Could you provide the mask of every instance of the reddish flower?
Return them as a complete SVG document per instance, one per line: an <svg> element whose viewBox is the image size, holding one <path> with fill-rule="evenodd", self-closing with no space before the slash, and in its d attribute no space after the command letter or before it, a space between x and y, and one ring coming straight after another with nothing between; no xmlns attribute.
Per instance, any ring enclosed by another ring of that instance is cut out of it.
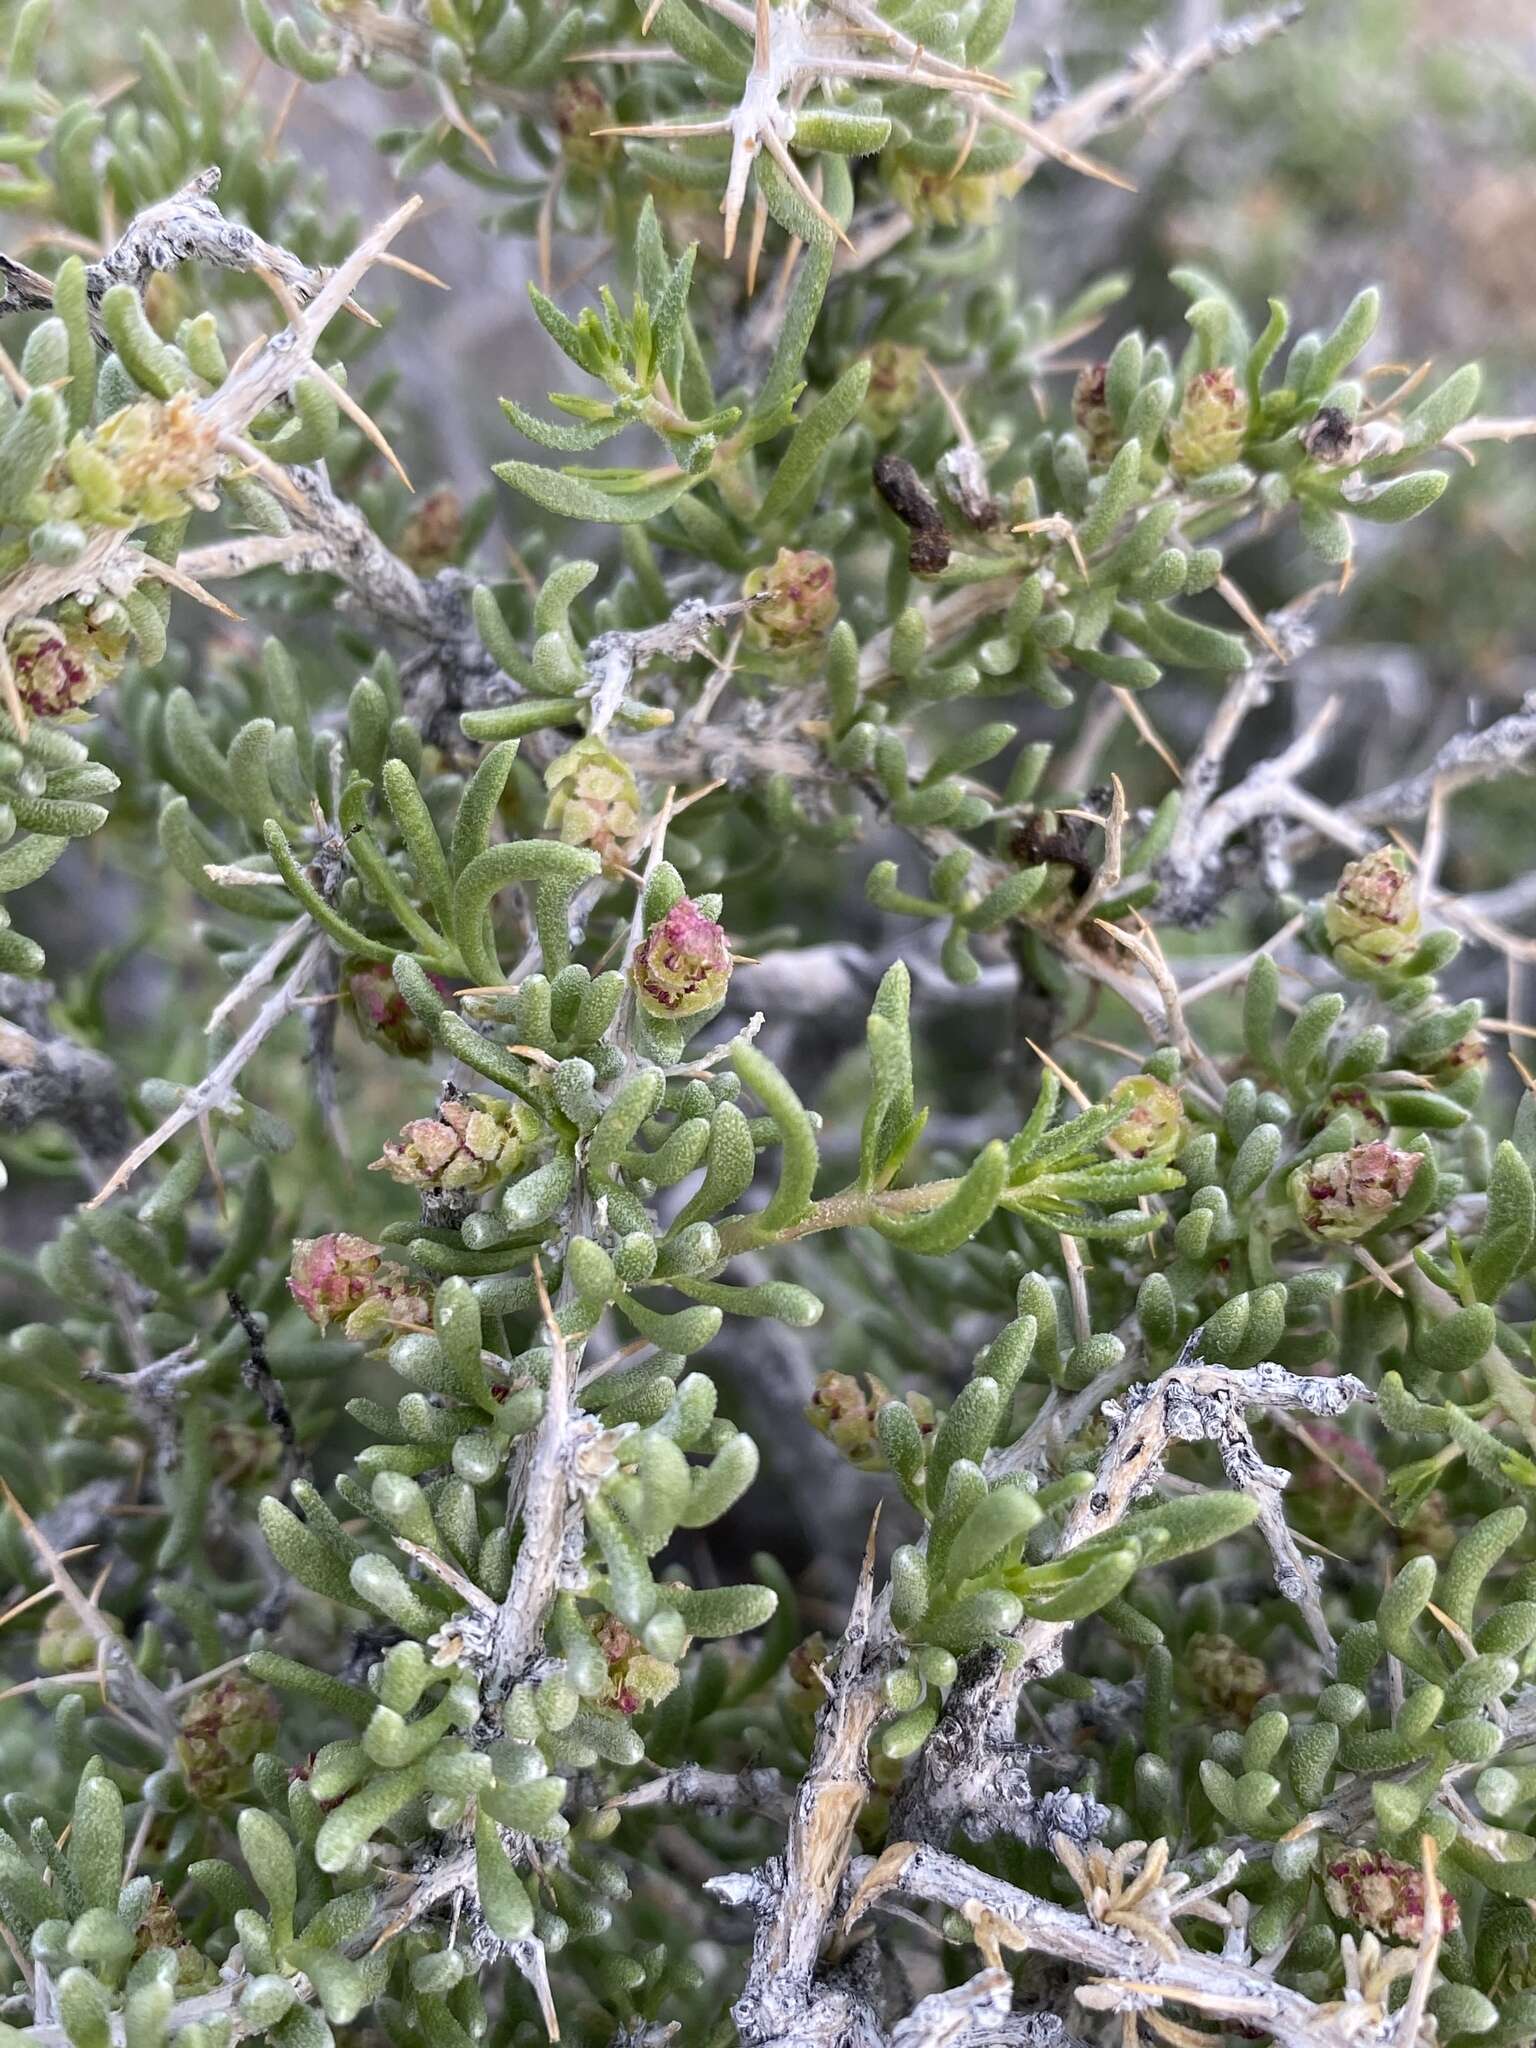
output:
<svg viewBox="0 0 1536 2048"><path fill-rule="evenodd" d="M631 974L640 1006L651 1015L664 1018L686 1018L716 1005L725 995L732 968L729 948L722 926L705 915L690 898L681 899L651 927L632 955Z"/></svg>

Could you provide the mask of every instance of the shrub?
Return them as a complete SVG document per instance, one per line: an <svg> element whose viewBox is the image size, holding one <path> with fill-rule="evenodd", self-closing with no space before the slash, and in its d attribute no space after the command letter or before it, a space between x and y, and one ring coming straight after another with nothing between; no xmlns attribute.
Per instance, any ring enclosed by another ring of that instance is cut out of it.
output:
<svg viewBox="0 0 1536 2048"><path fill-rule="evenodd" d="M1033 297L1007 259L1020 191L1048 164L1068 207L1131 207L1120 140L1223 58L1262 67L1289 9L1066 87L1036 71L1011 3L437 0L423 9L247 4L227 50L173 15L118 98L28 0L14 16L1 192L46 270L4 258L0 495L0 888L0 1116L17 1225L0 1368L3 2031L49 2048L520 2044L920 2044L1269 2038L1286 2048L1536 2039L1536 1583L1535 1106L1487 1087L1490 1024L1517 1030L1528 833L1494 856L1453 792L1519 772L1536 744L1531 708L1398 733L1380 785L1332 737L1321 633L1433 571L1455 461L1532 423L1480 415L1477 367L1409 373L1376 348L1381 294L1333 272L1318 327L1186 263L1124 319L1125 276ZM272 71L372 123L399 179L474 210L487 251L527 250L532 310L570 389L469 422L492 484L414 494L390 437L439 455L452 378L393 378L431 288L432 219L415 194L364 230L268 128ZM1511 960L1510 1018L1484 1018L1488 952ZM561 285L553 257L574 236L602 251Z"/></svg>

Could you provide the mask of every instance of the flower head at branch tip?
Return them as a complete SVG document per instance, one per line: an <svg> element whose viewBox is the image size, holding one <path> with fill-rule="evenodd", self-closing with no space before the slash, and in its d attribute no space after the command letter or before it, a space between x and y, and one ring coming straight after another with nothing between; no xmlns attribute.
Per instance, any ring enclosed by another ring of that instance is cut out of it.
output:
<svg viewBox="0 0 1536 2048"><path fill-rule="evenodd" d="M58 719L77 714L100 692L108 679L91 655L52 618L26 618L15 622L6 630L5 645L21 701L33 716Z"/></svg>
<svg viewBox="0 0 1536 2048"><path fill-rule="evenodd" d="M386 1142L382 1155L369 1169L384 1171L401 1184L481 1193L517 1170L542 1129L537 1115L523 1103L514 1099L456 1092L445 1097L436 1117L414 1119L403 1126L398 1137Z"/></svg>
<svg viewBox="0 0 1536 2048"><path fill-rule="evenodd" d="M615 857L640 828L640 797L632 769L597 736L590 735L579 740L551 763L544 776L549 798L545 819L545 829L557 832L563 843L589 847L606 860Z"/></svg>
<svg viewBox="0 0 1536 2048"><path fill-rule="evenodd" d="M747 600L756 600L746 618L745 633L748 644L758 651L783 655L803 654L819 647L838 617L838 600L835 567L829 558L813 551L781 548L773 564L752 569L743 581L742 594Z"/></svg>
<svg viewBox="0 0 1536 2048"><path fill-rule="evenodd" d="M919 225L947 228L988 225L995 219L1000 204L1013 197L1024 181L1025 172L1017 166L997 171L954 174L946 169L932 170L897 161L886 174L892 200Z"/></svg>
<svg viewBox="0 0 1536 2048"><path fill-rule="evenodd" d="M1334 891L1323 902L1323 926L1337 965L1345 972L1369 977L1399 961L1416 944L1420 923L1419 902L1408 857L1397 847L1380 847L1345 866Z"/></svg>
<svg viewBox="0 0 1536 2048"><path fill-rule="evenodd" d="M84 515L100 523L118 528L173 519L187 511L186 496L208 478L216 457L217 431L189 393L182 390L163 402L144 398L119 409L89 433L77 434L65 452L48 488L59 493L58 512L64 516Z"/></svg>
<svg viewBox="0 0 1536 2048"><path fill-rule="evenodd" d="M322 1330L340 1321L347 1337L364 1341L399 1323L425 1321L431 1312L428 1296L402 1265L385 1257L384 1247L351 1233L333 1233L319 1237L295 1241L288 1284L290 1293L305 1315Z"/></svg>
<svg viewBox="0 0 1536 2048"><path fill-rule="evenodd" d="M1169 461L1177 475L1191 477L1204 475L1233 463L1241 454L1248 424L1248 401L1232 370L1225 366L1197 373L1188 382L1178 414L1167 431Z"/></svg>
<svg viewBox="0 0 1536 2048"><path fill-rule="evenodd" d="M1126 1076L1114 1086L1108 1099L1110 1107L1127 1112L1120 1123L1109 1133L1106 1142L1110 1150L1125 1158L1162 1164L1176 1156L1189 1136L1182 1097L1177 1089L1148 1074Z"/></svg>
<svg viewBox="0 0 1536 2048"><path fill-rule="evenodd" d="M73 595L62 600L49 616L24 616L6 628L5 645L21 701L34 716L70 720L83 714L84 707L121 673L132 641L127 612L117 598L103 594L87 602Z"/></svg>
<svg viewBox="0 0 1536 2048"><path fill-rule="evenodd" d="M177 1754L188 1791L202 1805L216 1805L245 1791L253 1759L274 1744L282 1720L277 1697L264 1685L240 1672L231 1672L194 1696L181 1715Z"/></svg>
<svg viewBox="0 0 1536 2048"><path fill-rule="evenodd" d="M88 1670L95 1664L100 1650L99 1632L88 1627L67 1601L57 1600L48 1610L37 1636L35 1650L38 1671L48 1676ZM124 1632L119 1619L105 1608L97 1608L101 1620L113 1634L121 1636Z"/></svg>
<svg viewBox="0 0 1536 2048"><path fill-rule="evenodd" d="M1380 1850L1350 1849L1327 1862L1323 1887L1330 1911L1385 1940L1416 1945L1424 1932L1425 1889L1423 1871ZM1442 1886L1440 1890L1441 1924L1448 1934L1459 1925L1459 1906L1455 1896Z"/></svg>
<svg viewBox="0 0 1536 2048"><path fill-rule="evenodd" d="M396 553L422 576L435 574L456 560L465 536L464 508L458 493L445 484L427 493L411 513L396 542Z"/></svg>
<svg viewBox="0 0 1536 2048"><path fill-rule="evenodd" d="M1323 1153L1295 1168L1290 1177L1289 1190L1298 1219L1308 1234L1325 1241L1354 1242L1379 1226L1407 1195L1423 1160L1421 1153L1399 1150L1384 1140L1372 1140L1343 1152Z"/></svg>
<svg viewBox="0 0 1536 2048"><path fill-rule="evenodd" d="M888 1469L878 1434L878 1414L896 1398L875 1374L866 1374L863 1387L856 1376L831 1369L818 1376L812 1398L804 1410L807 1420L830 1440L857 1470L875 1471ZM924 1438L931 1436L937 1423L933 1404L922 1393L910 1392L903 1398Z"/></svg>
<svg viewBox="0 0 1536 2048"><path fill-rule="evenodd" d="M731 955L723 928L685 896L652 925L631 956L631 977L639 1004L649 1015L671 1019L687 1018L715 1006L724 998L731 974Z"/></svg>
<svg viewBox="0 0 1536 2048"><path fill-rule="evenodd" d="M612 1614L606 1616L596 1630L596 1640L609 1669L606 1702L622 1715L632 1716L658 1704L676 1688L681 1674L677 1664L649 1654L638 1637Z"/></svg>
<svg viewBox="0 0 1536 2048"><path fill-rule="evenodd" d="M1188 1641L1184 1667L1194 1691L1210 1712L1229 1715L1246 1724L1252 1717L1261 1699L1274 1689L1266 1666L1226 1634L1214 1632L1194 1635Z"/></svg>

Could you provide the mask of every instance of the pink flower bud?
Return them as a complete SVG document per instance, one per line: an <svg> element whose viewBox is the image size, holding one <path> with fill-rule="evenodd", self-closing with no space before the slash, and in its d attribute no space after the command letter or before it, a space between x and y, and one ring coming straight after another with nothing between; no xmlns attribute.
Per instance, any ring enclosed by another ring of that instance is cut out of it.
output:
<svg viewBox="0 0 1536 2048"><path fill-rule="evenodd" d="M29 618L16 621L5 632L5 646L21 700L33 717L65 718L77 713L104 687L108 677L87 651L50 618Z"/></svg>
<svg viewBox="0 0 1536 2048"><path fill-rule="evenodd" d="M1337 964L1344 972L1372 978L1413 950L1420 926L1419 906L1408 857L1395 847L1381 847L1346 865L1336 888L1323 902L1324 928Z"/></svg>
<svg viewBox="0 0 1536 2048"><path fill-rule="evenodd" d="M337 1233L295 1242L288 1289L303 1312L323 1330L340 1320L348 1337L364 1341L400 1324L427 1322L430 1317L430 1298L402 1265L387 1258L383 1247L350 1233Z"/></svg>
<svg viewBox="0 0 1536 2048"><path fill-rule="evenodd" d="M684 1019L714 1006L724 998L731 973L731 956L722 926L706 916L691 899L682 898L652 926L632 955L631 975L640 1006L656 1018Z"/></svg>

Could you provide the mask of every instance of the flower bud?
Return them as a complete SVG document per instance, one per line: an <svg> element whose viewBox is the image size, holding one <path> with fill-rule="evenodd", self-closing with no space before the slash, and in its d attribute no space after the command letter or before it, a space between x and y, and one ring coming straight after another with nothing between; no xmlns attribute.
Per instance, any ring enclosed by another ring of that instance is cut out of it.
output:
<svg viewBox="0 0 1536 2048"><path fill-rule="evenodd" d="M1113 456L1119 445L1119 435L1107 398L1107 363L1099 362L1087 366L1078 373L1071 398L1074 421L1087 444L1090 460L1103 464Z"/></svg>
<svg viewBox="0 0 1536 2048"><path fill-rule="evenodd" d="M1341 1115L1348 1118L1357 1142L1362 1143L1386 1136L1389 1126L1385 1112L1369 1091L1359 1085L1342 1084L1329 1089L1323 1097L1315 1121L1317 1129L1322 1129Z"/></svg>
<svg viewBox="0 0 1536 2048"><path fill-rule="evenodd" d="M1376 1849L1358 1848L1344 1851L1327 1863L1323 1887L1329 1909L1337 1916L1385 1940L1417 1946L1424 1931L1425 1890L1422 1870ZM1453 1894L1442 1886L1439 1894L1444 1931L1454 1931L1459 1924L1459 1905Z"/></svg>
<svg viewBox="0 0 1536 2048"><path fill-rule="evenodd" d="M802 1640L789 1654L785 1666L788 1688L784 1701L785 1717L803 1734L808 1737L818 1712L827 1700L827 1688L819 1674L829 1658L830 1647L823 1632L815 1631Z"/></svg>
<svg viewBox="0 0 1536 2048"><path fill-rule="evenodd" d="M1222 1633L1194 1634L1186 1644L1183 1667L1202 1704L1213 1714L1231 1715L1246 1723L1253 1715L1261 1699L1273 1689L1266 1667L1259 1659L1243 1651L1233 1639Z"/></svg>
<svg viewBox="0 0 1536 2048"><path fill-rule="evenodd" d="M149 1904L138 1922L133 1951L135 1960L156 1949L170 1951L176 1959L175 1987L178 1993L185 1995L215 1988L218 1980L218 1968L187 1939L172 1901L162 1885L155 1882Z"/></svg>
<svg viewBox="0 0 1536 2048"><path fill-rule="evenodd" d="M1129 1075L1116 1084L1108 1097L1109 1106L1129 1112L1104 1140L1110 1150L1125 1158L1162 1164L1173 1158L1183 1146L1188 1134L1180 1091L1148 1074Z"/></svg>
<svg viewBox="0 0 1536 2048"><path fill-rule="evenodd" d="M577 741L551 763L544 778L550 795L544 823L547 830L557 831L564 844L589 847L606 860L615 857L640 828L640 798L635 779L627 763L595 735Z"/></svg>
<svg viewBox="0 0 1536 2048"><path fill-rule="evenodd" d="M1482 1034L1474 1030L1469 1033L1440 1058L1430 1075L1436 1089L1468 1108L1477 1101L1487 1076L1489 1060L1487 1043Z"/></svg>
<svg viewBox="0 0 1536 2048"><path fill-rule="evenodd" d="M780 654L803 653L818 647L837 619L838 607L835 567L827 557L813 551L780 549L774 564L750 570L743 583L743 597L760 600L746 614L745 637L748 645L759 651Z"/></svg>
<svg viewBox="0 0 1536 2048"><path fill-rule="evenodd" d="M350 1233L335 1233L294 1243L288 1286L297 1305L322 1331L339 1320L347 1337L364 1341L400 1324L420 1324L430 1320L430 1299L404 1266L387 1258L383 1247Z"/></svg>
<svg viewBox="0 0 1536 2048"><path fill-rule="evenodd" d="M1344 866L1336 888L1323 902L1323 924L1336 963L1343 972L1370 979L1412 951L1420 926L1419 906L1408 857L1396 847L1381 847Z"/></svg>
<svg viewBox="0 0 1536 2048"><path fill-rule="evenodd" d="M870 383L858 417L880 441L890 438L910 419L923 394L924 353L919 347L882 339L865 351L871 366Z"/></svg>
<svg viewBox="0 0 1536 2048"><path fill-rule="evenodd" d="M231 1672L193 1697L181 1715L177 1754L188 1790L201 1805L214 1806L240 1795L248 1788L251 1762L274 1743L282 1719L278 1699L268 1688L241 1672Z"/></svg>
<svg viewBox="0 0 1536 2048"><path fill-rule="evenodd" d="M681 1675L678 1666L647 1653L641 1641L616 1616L606 1615L596 1631L596 1640L609 1666L609 1687L604 1696L604 1702L628 1717L657 1704L675 1689Z"/></svg>
<svg viewBox="0 0 1536 2048"><path fill-rule="evenodd" d="M585 77L570 73L559 80L552 94L552 111L562 153L568 163L588 171L600 171L615 159L620 145L617 137L596 132L614 126L614 111L597 84Z"/></svg>
<svg viewBox="0 0 1536 2048"><path fill-rule="evenodd" d="M427 1060L433 1047L431 1032L409 1007L386 963L353 959L344 964L340 976L342 1001L351 1012L363 1039L405 1058ZM448 984L435 975L429 977L440 993L447 993Z"/></svg>
<svg viewBox="0 0 1536 2048"><path fill-rule="evenodd" d="M58 622L45 618L27 618L16 621L5 632L5 647L21 700L33 717L64 719L76 714L104 687L108 678L84 646L67 634Z"/></svg>
<svg viewBox="0 0 1536 2048"><path fill-rule="evenodd" d="M880 1410L893 1398L882 1382L872 1374L866 1376L867 1395L855 1376L830 1369L817 1377L812 1399L804 1411L807 1420L827 1437L858 1470L885 1471L886 1462L879 1444L876 1419Z"/></svg>
<svg viewBox="0 0 1536 2048"><path fill-rule="evenodd" d="M77 435L61 460L75 487L79 502L68 509L119 528L171 519L187 511L185 495L211 474L217 456L217 427L202 414L190 391L178 391L167 400L143 399L123 407L88 434Z"/></svg>
<svg viewBox="0 0 1536 2048"><path fill-rule="evenodd" d="M370 1170L382 1170L402 1184L479 1193L515 1172L544 1126L526 1104L510 1098L454 1092L446 1094L436 1117L416 1119L404 1125L398 1138L386 1142L382 1156L371 1164Z"/></svg>
<svg viewBox="0 0 1536 2048"><path fill-rule="evenodd" d="M1309 1234L1325 1241L1354 1242L1379 1226L1408 1194L1421 1163L1421 1154L1397 1149L1380 1139L1352 1147L1348 1152L1324 1153L1297 1167L1289 1178L1289 1192L1299 1220Z"/></svg>
<svg viewBox="0 0 1536 2048"><path fill-rule="evenodd" d="M731 971L731 958L724 931L689 898L683 898L653 924L632 955L631 976L640 1006L652 1017L678 1019L693 1016L719 1003L726 993Z"/></svg>
<svg viewBox="0 0 1536 2048"><path fill-rule="evenodd" d="M1168 458L1177 475L1188 477L1200 476L1234 463L1241 455L1248 422L1248 402L1231 369L1225 366L1196 374L1187 385L1179 412L1167 431Z"/></svg>

